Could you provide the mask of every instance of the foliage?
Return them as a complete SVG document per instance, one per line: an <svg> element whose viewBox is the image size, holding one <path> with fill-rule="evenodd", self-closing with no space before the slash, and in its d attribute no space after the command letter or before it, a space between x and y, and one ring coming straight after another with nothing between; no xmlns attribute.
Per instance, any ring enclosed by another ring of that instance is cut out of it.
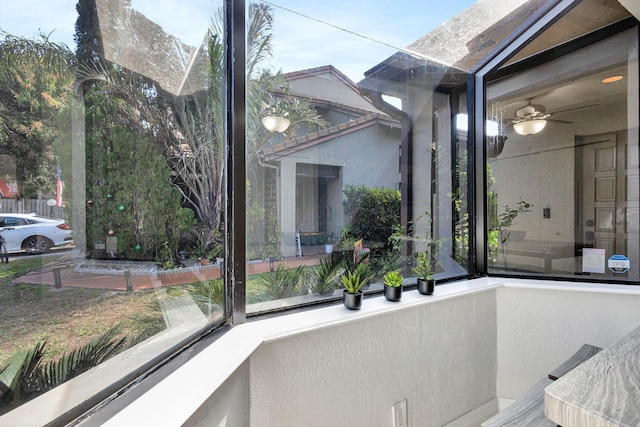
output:
<svg viewBox="0 0 640 427"><path fill-rule="evenodd" d="M35 40L12 36L0 31L0 113L0 153L11 156L15 162L15 177L22 198L42 198L55 196L56 182L56 156L60 152L54 152L53 142L61 136L61 127L70 121L69 116L73 98L71 89L74 77L75 63L73 54L65 45L52 42L42 33Z"/></svg>
<svg viewBox="0 0 640 427"><path fill-rule="evenodd" d="M425 214L418 217L415 222L408 223L406 227L396 226L390 238L391 245L395 248L400 248L405 241L414 242L422 246L420 251L415 253L414 257L410 262L415 264L410 271L416 274L418 278L425 280L431 280L436 268L436 262L441 246L446 239L433 239L431 235L432 231L430 226L432 222L431 214L427 211ZM415 226L421 221L427 221L426 233L424 237L415 235Z"/></svg>
<svg viewBox="0 0 640 427"><path fill-rule="evenodd" d="M401 287L403 283L403 276L397 271L389 271L384 275L383 280L384 285L390 287Z"/></svg>
<svg viewBox="0 0 640 427"><path fill-rule="evenodd" d="M211 320L213 313L217 310L223 310L225 305L224 302L224 294L225 292L223 279L219 278L205 281L200 281L194 284L187 286L186 289L193 300L200 308L205 315Z"/></svg>
<svg viewBox="0 0 640 427"><path fill-rule="evenodd" d="M247 243L247 255L248 259L261 259L272 258L276 259L280 258L280 246L283 234L279 226L278 216L273 212L267 214L262 202L258 198L253 195L251 183L247 179L247 197L249 201L246 214L247 230L246 234L249 240Z"/></svg>
<svg viewBox="0 0 640 427"><path fill-rule="evenodd" d="M419 279L427 281L433 280L434 264L429 253L425 252L419 252L416 258L416 265L412 268L412 272L414 272Z"/></svg>
<svg viewBox="0 0 640 427"><path fill-rule="evenodd" d="M187 232L180 236L180 249L185 251L185 255L190 256L195 256L201 259L214 259L220 256L224 253L224 243L222 237L222 232L218 230L210 230L208 226L202 223L197 223Z"/></svg>
<svg viewBox="0 0 640 427"><path fill-rule="evenodd" d="M192 211L181 207L179 191L169 185L170 171L162 155L158 153L149 139L127 129L123 126L113 124L102 130L100 137L92 135L93 145L94 166L88 191L92 203L87 215L87 231L89 242L105 239L109 230L113 230L118 246L117 258L132 259L153 260L170 266L176 263L175 253L180 235L191 228L194 220ZM97 115L103 116L108 113L99 106L109 106L95 102L89 114L98 120Z"/></svg>
<svg viewBox="0 0 640 427"><path fill-rule="evenodd" d="M284 263L279 263L274 271L261 273L258 280L264 289L263 294L266 300L271 300L287 298L297 295L300 292L305 279L305 275L304 266L302 265L292 269L287 269Z"/></svg>
<svg viewBox="0 0 640 427"><path fill-rule="evenodd" d="M206 41L201 47L188 83L202 85L186 95L176 95L168 92L155 83L137 74L106 63L99 55L100 48L92 44L90 23L95 19L95 8L90 0L81 0L78 6L80 15L76 25L76 38L78 42L78 57L83 59L80 83L85 89L85 99L88 92L86 83L100 87L101 93L120 101L123 121L133 124L144 123L165 155L172 171L171 182L180 192L186 204L194 210L196 218L211 230L219 230L222 223L225 166L224 161L224 131L226 119L224 97L224 73L223 14L220 9L215 15ZM254 3L249 5L247 36L247 132L249 167L249 175L252 182L260 182L255 171L260 165L258 150L272 138L261 125L261 112L264 104L270 100L274 91L281 93L287 87L281 73L274 74L260 66L271 57L271 35L273 18L270 6ZM306 101L287 102L290 118L300 114L299 123L313 122L319 117ZM278 233L265 236L268 246L264 251L275 257L277 250L272 247L279 238ZM101 127L90 126L97 131ZM295 132L297 124L290 129ZM268 213L267 222L272 216Z"/></svg>
<svg viewBox="0 0 640 427"><path fill-rule="evenodd" d="M367 283L368 279L362 277L360 271L357 270L353 271L346 271L340 278L343 285L345 289L348 293L354 294L360 291Z"/></svg>
<svg viewBox="0 0 640 427"><path fill-rule="evenodd" d="M517 204L517 207L511 207L508 205L504 205L504 211L498 217L498 224L496 228L498 242L500 246L503 257L505 268L507 264L506 255L506 251L510 234L510 228L519 214L523 213L530 212L533 205L521 199Z"/></svg>
<svg viewBox="0 0 640 427"><path fill-rule="evenodd" d="M460 264L464 266L468 263L469 257L469 222L468 224L469 214L467 210L467 202L460 196L460 188L457 188L455 192L447 194L452 198L454 205L455 220L454 223L454 259Z"/></svg>
<svg viewBox="0 0 640 427"><path fill-rule="evenodd" d="M57 360L50 362L43 362L47 340L38 342L30 350L17 352L10 360L7 365L1 369L0 380L0 413L4 413L82 373L101 363L126 348L126 338L117 337L120 326L116 325L103 334L81 347L65 353Z"/></svg>
<svg viewBox="0 0 640 427"><path fill-rule="evenodd" d="M309 274L310 284L310 289L316 293L326 293L334 290L339 282L339 278L344 270L341 254L338 252L333 252L328 256L320 259L318 266L312 267Z"/></svg>
<svg viewBox="0 0 640 427"><path fill-rule="evenodd" d="M346 185L343 191L346 197L344 204L345 213L349 219L348 236L356 236L370 242L378 242L387 243L394 226L400 222L400 194L398 190L383 188L371 188L361 185Z"/></svg>

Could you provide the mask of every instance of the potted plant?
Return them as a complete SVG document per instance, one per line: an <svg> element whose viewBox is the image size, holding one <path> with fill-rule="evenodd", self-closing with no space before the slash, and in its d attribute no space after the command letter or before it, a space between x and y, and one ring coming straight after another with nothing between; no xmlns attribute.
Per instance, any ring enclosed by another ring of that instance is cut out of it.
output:
<svg viewBox="0 0 640 427"><path fill-rule="evenodd" d="M397 271L388 271L383 277L384 289L384 293L385 297L388 301L397 302L401 300L403 288L403 276Z"/></svg>
<svg viewBox="0 0 640 427"><path fill-rule="evenodd" d="M363 296L362 287L367 283L367 279L361 277L360 273L357 271L346 271L340 278L344 286L343 297L343 303L346 308L352 310L357 310L361 308Z"/></svg>
<svg viewBox="0 0 640 427"><path fill-rule="evenodd" d="M429 295L433 294L435 284L435 280L433 279L434 267L429 253L425 252L421 252L417 255L416 262L416 266L412 268L412 272L416 273L417 279L418 291L424 295Z"/></svg>

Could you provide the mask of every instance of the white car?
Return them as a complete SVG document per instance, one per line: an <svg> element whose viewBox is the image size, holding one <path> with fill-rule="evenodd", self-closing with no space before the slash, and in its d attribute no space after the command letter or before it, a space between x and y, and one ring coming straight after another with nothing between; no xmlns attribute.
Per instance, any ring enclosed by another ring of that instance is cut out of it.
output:
<svg viewBox="0 0 640 427"><path fill-rule="evenodd" d="M73 233L64 220L49 218L32 214L0 213L0 234L4 237L8 253L24 251L29 254L37 254L46 253L50 248L60 246L74 244Z"/></svg>

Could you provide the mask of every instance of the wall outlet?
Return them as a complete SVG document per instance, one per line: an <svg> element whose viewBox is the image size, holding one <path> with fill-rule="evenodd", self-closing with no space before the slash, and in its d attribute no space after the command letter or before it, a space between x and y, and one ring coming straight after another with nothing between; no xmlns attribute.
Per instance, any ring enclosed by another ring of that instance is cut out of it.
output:
<svg viewBox="0 0 640 427"><path fill-rule="evenodd" d="M408 427L407 412L407 399L394 403L392 408L393 416L393 427Z"/></svg>

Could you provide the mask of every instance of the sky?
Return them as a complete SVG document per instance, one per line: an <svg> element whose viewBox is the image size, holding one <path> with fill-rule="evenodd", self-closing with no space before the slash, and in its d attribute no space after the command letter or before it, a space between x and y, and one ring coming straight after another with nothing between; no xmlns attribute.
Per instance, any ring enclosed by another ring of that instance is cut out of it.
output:
<svg viewBox="0 0 640 427"><path fill-rule="evenodd" d="M274 11L273 48L272 69L289 72L331 64L356 82L362 79L365 71L369 69L471 5L475 0L326 0L319 1L286 0L268 0ZM42 32L49 35L51 41L66 43L73 50L75 45L73 39L77 0L0 0L0 29L13 35L33 37ZM210 21L211 12L219 5L219 0L132 0L132 7L186 43L195 46L200 44Z"/></svg>

